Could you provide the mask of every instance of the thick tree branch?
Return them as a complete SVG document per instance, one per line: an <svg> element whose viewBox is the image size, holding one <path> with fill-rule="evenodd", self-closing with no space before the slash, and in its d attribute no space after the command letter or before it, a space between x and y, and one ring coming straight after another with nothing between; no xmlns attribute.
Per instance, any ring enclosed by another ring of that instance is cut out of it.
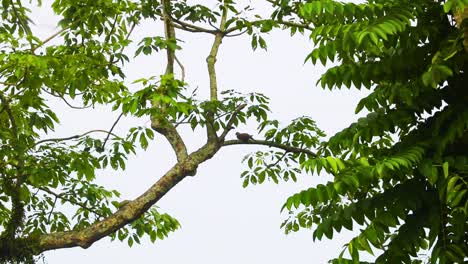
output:
<svg viewBox="0 0 468 264"><path fill-rule="evenodd" d="M220 23L220 32L216 33L210 52L206 60L208 69L210 85L210 100L213 101L217 100L217 80L215 67L218 51L225 33L221 31L225 30L225 26L227 18L227 8L224 8L223 11Z"/></svg>
<svg viewBox="0 0 468 264"><path fill-rule="evenodd" d="M175 33L173 21L171 19L170 13L171 11L170 0L162 0L164 26L165 32L165 36L167 40L175 40ZM174 70L175 52L176 51L170 48L166 48L167 57L167 61L166 70L165 74L173 74Z"/></svg>
<svg viewBox="0 0 468 264"><path fill-rule="evenodd" d="M215 65L217 58L217 56L224 34L223 32L226 26L227 16L227 8L225 3L222 13L219 27L220 31L216 33L210 52L206 59L209 77L210 89L210 101L214 102L218 100L217 92L218 94L217 79ZM214 142L218 140L214 126L214 112L208 112L206 116L206 126L208 142Z"/></svg>
<svg viewBox="0 0 468 264"><path fill-rule="evenodd" d="M307 149L299 148L284 144L270 141L262 140L251 140L247 141L235 140L228 140L223 143L223 146L238 145L262 145L282 149L288 152L297 153L303 153L314 157L318 156L313 152Z"/></svg>
<svg viewBox="0 0 468 264"><path fill-rule="evenodd" d="M184 160L188 155L185 143L173 124L166 120L162 120L158 117L152 119L152 128L167 139L174 151L176 155L179 162Z"/></svg>
<svg viewBox="0 0 468 264"><path fill-rule="evenodd" d="M151 125L153 129L165 137L171 145L177 157L177 160L180 162L187 158L188 154L185 144L182 138L172 123L168 121L165 114L166 110L166 106L162 104L153 102L153 107L160 109L160 114L151 117L151 121L152 121ZM171 19L170 14L171 8L170 4L170 0L162 0L163 10L163 16L165 31L165 35L166 39L176 39L175 34L174 25ZM166 70L165 74L174 74L174 63L176 59L175 50L167 48L167 61Z"/></svg>
<svg viewBox="0 0 468 264"><path fill-rule="evenodd" d="M32 241L37 241L33 249L37 254L49 250L79 246L83 248L87 248L95 242L139 218L152 206L177 184L187 176L194 175L199 164L211 158L219 150L220 146L216 144L207 143L203 147L189 155L183 162L179 162L174 166L144 193L134 200L130 201L120 208L112 215L100 221L96 222L90 226L81 230L63 232L59 232L43 235L38 238L34 237L28 238Z"/></svg>

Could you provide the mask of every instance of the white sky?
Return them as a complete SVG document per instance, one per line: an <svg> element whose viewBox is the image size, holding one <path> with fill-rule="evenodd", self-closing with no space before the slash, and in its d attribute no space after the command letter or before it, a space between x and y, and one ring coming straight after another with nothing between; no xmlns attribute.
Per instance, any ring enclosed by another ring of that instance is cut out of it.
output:
<svg viewBox="0 0 468 264"><path fill-rule="evenodd" d="M342 246L353 235L345 230L332 241L328 240L312 242L312 230L302 230L297 233L286 235L279 227L284 217L280 213L280 209L287 197L305 188L326 181L326 176L301 175L298 183L268 183L243 189L240 174L244 167L240 162L244 155L259 148L252 146L231 146L222 150L212 159L201 165L195 177L186 179L174 188L157 204L162 212L167 212L179 220L183 227L164 240L153 244L147 239L129 249L126 243L114 242L104 239L85 250L79 248L55 250L45 254L45 261L51 264L68 263L139 263L200 263L209 264L226 263L283 263L294 262L323 263L339 254ZM286 123L298 116L307 115L316 120L319 127L330 135L349 125L355 118L353 109L364 93L356 90L327 91L315 86L323 67L302 63L312 48L312 43L304 36L290 37L288 32L275 31L267 36L268 52L251 50L249 37L226 38L220 50L217 65L218 80L220 89L235 89L242 92L262 92L271 98L272 116ZM98 182L110 188L118 189L123 195L122 199L131 199L136 197L155 182L173 163L175 158L164 138L158 136L146 152L141 151L128 162L126 172L105 172ZM208 95L208 78L205 61L213 38L209 35L197 34L188 35L178 32L178 38L184 39L183 48L178 54L186 69L186 81L193 87L199 87L199 94ZM103 108L88 112L68 109L62 102L54 101L63 123L56 131L61 136L77 134L92 129L109 129L117 115ZM148 57L139 57L126 68L129 83L137 78L159 75L164 69L164 53ZM39 12L34 8L33 17L39 37L46 37L55 32L54 26L57 20L49 10L51 0L46 0ZM160 24L143 24L134 31L133 38L135 44L143 37L162 35ZM194 134L188 129L182 132L191 151L203 143L203 133ZM121 121L116 131L122 133L131 126L149 125L148 120L128 119ZM251 132L255 126L238 128L239 131Z"/></svg>

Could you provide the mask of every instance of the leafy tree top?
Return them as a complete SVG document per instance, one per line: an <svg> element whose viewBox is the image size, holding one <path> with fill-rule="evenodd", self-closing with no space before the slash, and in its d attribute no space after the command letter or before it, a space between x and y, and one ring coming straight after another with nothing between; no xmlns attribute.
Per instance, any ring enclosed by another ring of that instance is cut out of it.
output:
<svg viewBox="0 0 468 264"><path fill-rule="evenodd" d="M253 47L267 48L261 35L280 24L257 16L252 20L252 10L229 1L218 1L214 9L198 4L191 5L184 1L114 1L110 0L53 1L52 8L61 18L58 32L44 39L39 39L31 29L30 10L19 1L3 1L1 7L0 43L2 47L0 54L0 161L0 262L34 262L34 256L48 250L79 246L85 249L103 237L124 240L131 246L146 234L153 242L164 238L179 227L178 221L167 214L158 211L154 204L185 177L195 175L200 164L213 157L223 147L242 144L254 144L272 147L304 159L315 154L310 147L317 146L322 133L309 117L300 117L284 129L279 129L279 122L270 118L269 100L265 95L257 93L242 94L234 90L222 90L218 88L215 63L222 39L243 34L251 34ZM170 143L177 162L140 196L130 201L121 201L119 191L107 189L94 183L102 169L125 170L127 158L145 148L158 135ZM212 35L211 48L206 60L209 76L209 99L201 98L184 81L184 69L177 58L180 41L176 34L180 31ZM60 121L54 107L46 100L51 97L57 97L70 108L78 109L107 105L120 115L109 130L92 130L82 134L59 138L50 137ZM165 74L130 80L125 73L125 63L138 56L166 56ZM267 138L227 140L228 134L239 125L249 120L257 122L261 131L271 131ZM182 126L190 126L196 133L203 132L201 147L193 152L189 151L179 131ZM151 125L131 128L123 135L113 132L123 116L132 116L151 121ZM151 31L140 40L131 34L144 20L164 25L164 35L157 35ZM136 52L130 54L128 50L130 43L137 43ZM283 177L281 170L270 176L274 180ZM174 74L180 66L182 75ZM136 91L129 89L130 85L138 87Z"/></svg>
<svg viewBox="0 0 468 264"><path fill-rule="evenodd" d="M332 137L318 148L316 158L300 162L301 168L311 173L329 172L335 180L303 191L289 198L284 207L293 212L283 225L287 232L314 227L314 239L331 238L343 228L353 229L353 222L360 225L360 234L348 243L340 256L332 263L356 263L360 262L359 251L365 251L371 254L377 249L376 263L461 263L467 259L468 246L468 174L468 119L467 66L468 52L467 1L370 1L360 4L322 0L318 1L277 1L276 19L296 15L313 29L310 37L316 46L307 58L313 63L335 62L318 81L322 87L331 89L352 88L372 90L370 94L359 102L355 112L367 110L368 114ZM426 249L432 254L425 260L417 254ZM344 253L349 253L351 259L346 259Z"/></svg>

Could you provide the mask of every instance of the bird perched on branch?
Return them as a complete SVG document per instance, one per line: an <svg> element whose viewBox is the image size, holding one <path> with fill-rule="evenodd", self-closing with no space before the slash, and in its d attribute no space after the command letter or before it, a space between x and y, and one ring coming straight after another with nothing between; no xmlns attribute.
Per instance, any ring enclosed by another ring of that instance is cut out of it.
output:
<svg viewBox="0 0 468 264"><path fill-rule="evenodd" d="M250 140L254 140L252 136L253 135L251 135L247 133L242 133L236 132L236 135L239 140L243 142L248 142Z"/></svg>

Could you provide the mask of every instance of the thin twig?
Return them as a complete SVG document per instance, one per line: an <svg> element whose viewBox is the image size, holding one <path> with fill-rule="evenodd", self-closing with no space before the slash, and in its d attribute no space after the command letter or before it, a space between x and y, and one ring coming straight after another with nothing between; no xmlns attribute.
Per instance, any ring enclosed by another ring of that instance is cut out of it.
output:
<svg viewBox="0 0 468 264"><path fill-rule="evenodd" d="M53 212L55 208L56 202L58 198L56 195L51 209L48 216L47 222L50 223L50 219L51 215ZM39 189L38 190L39 192Z"/></svg>
<svg viewBox="0 0 468 264"><path fill-rule="evenodd" d="M63 194L59 194L54 192L47 188L43 187L35 187L47 193L52 195L57 198L62 199L60 200L66 201L74 205L78 206L91 212L101 217L105 217L105 216L91 208L87 206L83 203L66 198Z"/></svg>
<svg viewBox="0 0 468 264"><path fill-rule="evenodd" d="M74 106L69 103L65 98L61 97L61 98L70 108L75 109L79 109L79 110L91 108L92 106L93 105L85 106Z"/></svg>
<svg viewBox="0 0 468 264"><path fill-rule="evenodd" d="M121 118L124 114L125 113L121 113L113 124L108 133L103 143L102 148L103 150L113 130Z"/></svg>
<svg viewBox="0 0 468 264"><path fill-rule="evenodd" d="M186 120L190 117L189 115L185 117L180 121L174 124L174 128L178 128L177 127L182 124L187 124L191 122L185 122L185 120Z"/></svg>
<svg viewBox="0 0 468 264"><path fill-rule="evenodd" d="M247 141L235 140L228 140L223 143L223 146L236 145L262 145L282 149L288 152L297 153L302 153L307 154L313 157L317 157L317 154L307 149L304 149L290 146L290 145L263 140L251 140Z"/></svg>
<svg viewBox="0 0 468 264"><path fill-rule="evenodd" d="M70 108L77 109L86 109L92 107L92 105L86 106L75 106L68 102L63 96L57 95L54 94L50 92L45 89L42 89L44 92L52 96L59 98L65 102L65 104L67 104Z"/></svg>
<svg viewBox="0 0 468 264"><path fill-rule="evenodd" d="M245 34L248 30L249 29L245 29L245 30L238 33L230 34L225 34L225 37L234 37L239 36Z"/></svg>
<svg viewBox="0 0 468 264"><path fill-rule="evenodd" d="M134 22L131 27L129 32L127 34L125 38L125 40L126 42L129 38L131 34L136 26L136 24L138 23ZM113 61L114 54L113 56L113 53L109 59L109 61L111 64L115 64L119 60ZM120 52L124 52L123 51L125 47L122 47L120 50Z"/></svg>
<svg viewBox="0 0 468 264"><path fill-rule="evenodd" d="M32 48L31 51L33 53L39 48L41 47L59 35L71 27L69 26L67 26L58 31L42 41L41 42L40 44Z"/></svg>
<svg viewBox="0 0 468 264"><path fill-rule="evenodd" d="M108 35L106 35L104 42L106 44L108 44L109 41L111 36L114 32L118 17L118 14L116 14L114 18L114 22L112 23L111 30L110 30Z"/></svg>
<svg viewBox="0 0 468 264"><path fill-rule="evenodd" d="M60 138L53 138L41 140L35 143L33 147L46 142L57 142L71 140L80 138L85 136L89 134L98 132L110 134L115 137L118 138L122 138L117 135L114 134L109 131L103 130L92 130L85 133L68 137Z"/></svg>
<svg viewBox="0 0 468 264"><path fill-rule="evenodd" d="M43 91L55 97L62 97L59 95L57 95L52 92L48 91L44 88L42 88ZM73 95L78 96L85 94L83 93L85 92L80 92L82 93L76 93ZM69 92L62 91L64 92L60 92L67 95L71 95L70 94Z"/></svg>
<svg viewBox="0 0 468 264"><path fill-rule="evenodd" d="M210 19L208 19L208 21L209 25L213 27L216 31L222 31L220 29L213 24L212 23Z"/></svg>
<svg viewBox="0 0 468 264"><path fill-rule="evenodd" d="M289 151L285 151L281 157L276 160L277 161L271 164L267 164L266 166L266 169L268 169L272 167L277 165L286 155L288 152Z"/></svg>
<svg viewBox="0 0 468 264"><path fill-rule="evenodd" d="M181 81L184 82L185 78L185 69L183 65L179 60L177 56L175 56L175 60L181 69Z"/></svg>
<svg viewBox="0 0 468 264"><path fill-rule="evenodd" d="M238 106L237 106L232 115L226 124L225 128L220 137L219 138L222 143L229 132L232 128L232 126L236 117L241 110L246 107L247 104L242 104Z"/></svg>

